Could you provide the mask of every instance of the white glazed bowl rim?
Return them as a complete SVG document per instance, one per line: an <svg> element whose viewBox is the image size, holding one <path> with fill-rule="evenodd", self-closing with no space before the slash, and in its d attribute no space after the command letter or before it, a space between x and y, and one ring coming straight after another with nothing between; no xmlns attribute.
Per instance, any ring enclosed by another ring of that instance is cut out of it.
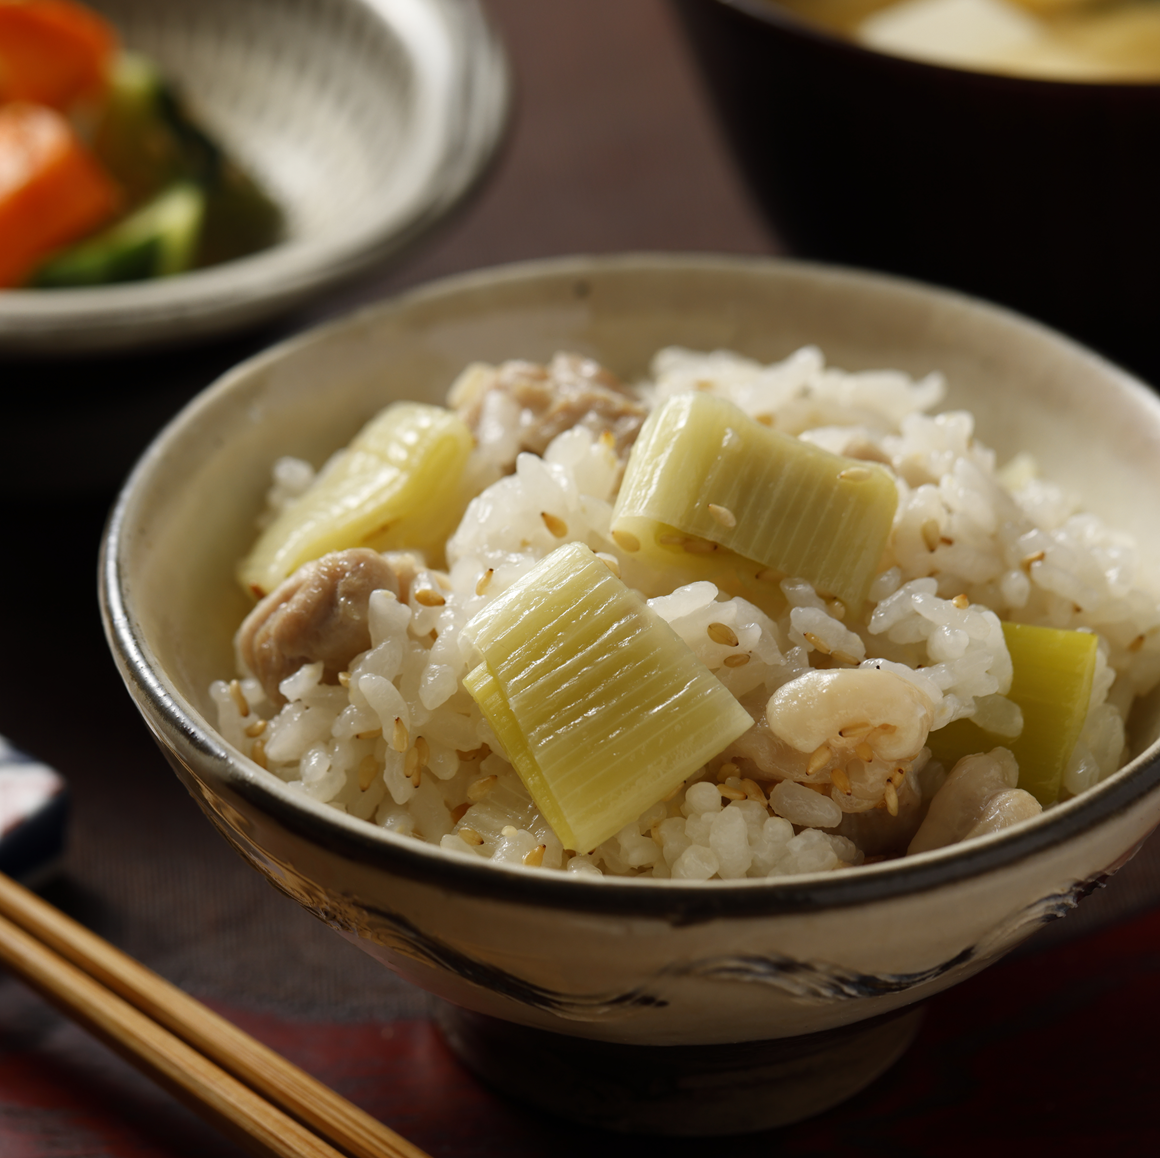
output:
<svg viewBox="0 0 1160 1158"><path fill-rule="evenodd" d="M646 269L673 273L699 269L769 270L782 275L858 284L867 289L939 299L1026 329L1120 380L1120 386L1155 410L1160 428L1160 400L1147 387L1067 338L1006 309L899 277L801 261L694 254L628 254L611 256L557 258L488 269L441 279L282 342L236 366L191 402L153 441L127 480L110 515L101 550L99 592L106 635L124 679L160 744L199 763L198 777L205 774L290 831L341 857L461 893L520 903L629 916L664 916L680 924L714 918L824 911L933 890L950 883L1007 869L1113 820L1160 783L1160 741L1156 741L1107 780L1024 825L960 845L850 870L796 877L703 882L580 876L551 870L528 870L450 854L413 838L403 838L339 812L296 791L231 748L170 682L139 630L126 595L125 553L133 534L132 513L155 465L165 458L187 424L232 387L311 343L364 326L369 319L448 294L547 274L578 278L605 270Z"/></svg>
<svg viewBox="0 0 1160 1158"><path fill-rule="evenodd" d="M368 229L336 231L332 235L289 240L252 255L169 279L87 288L0 291L0 353L41 357L73 356L179 342L232 331L258 323L298 306L327 288L353 278L418 241L462 202L487 172L507 127L512 99L510 71L503 46L478 0L406 0L411 19L400 19L378 0L345 0L393 25L425 90L438 94L449 114L439 128L440 138L430 142L422 183L397 210L374 219Z"/></svg>

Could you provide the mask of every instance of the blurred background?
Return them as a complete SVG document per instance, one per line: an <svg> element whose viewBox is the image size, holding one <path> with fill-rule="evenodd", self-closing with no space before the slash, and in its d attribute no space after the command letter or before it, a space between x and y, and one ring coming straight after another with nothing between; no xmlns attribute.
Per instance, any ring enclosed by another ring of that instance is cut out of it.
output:
<svg viewBox="0 0 1160 1158"><path fill-rule="evenodd" d="M430 279L488 265L568 253L657 250L779 255L784 247L761 217L730 155L673 10L660 0L485 0L515 74L515 107L509 134L484 184L450 221L395 262L262 329L188 349L59 361L0 359L4 412L0 481L0 523L5 531L2 636L9 667L0 696L0 733L67 776L74 801L68 852L43 894L135 957L223 1012L437 1157L650 1152L653 1145L569 1126L501 1101L460 1069L425 1018L428 1001L266 885L212 830L156 751L107 655L97 611L94 573L102 524L119 484L153 434L192 396L233 364L286 335ZM920 1040L899 1065L858 1098L823 1117L771 1134L713 1144L714 1153L956 1154L984 1146L999 1156L1030 1144L1070 1154L1077 1144L1154 1141L1154 1126L1134 1112L1151 1105L1147 1066L1112 1064L1158 1012L1151 982L1160 948L1160 919L1148 915L1149 879L1142 856L1074 918L1044 932L1019 956L932 1002ZM0 1155L188 1158L239 1153L17 983L0 976ZM706 1142L663 1143L674 1156L703 1151Z"/></svg>

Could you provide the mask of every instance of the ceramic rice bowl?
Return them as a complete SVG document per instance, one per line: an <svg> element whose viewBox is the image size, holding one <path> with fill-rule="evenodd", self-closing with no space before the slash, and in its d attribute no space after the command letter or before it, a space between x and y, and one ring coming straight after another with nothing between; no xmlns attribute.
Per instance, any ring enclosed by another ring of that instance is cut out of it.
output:
<svg viewBox="0 0 1160 1158"><path fill-rule="evenodd" d="M707 257L630 256L571 259L485 271L432 285L276 347L235 369L199 397L164 430L130 477L111 518L101 566L101 597L109 641L127 686L176 772L225 839L278 888L403 977L448 1002L443 1026L455 1047L494 1083L555 1110L607 1126L650 1131L717 1133L773 1126L824 1109L866 1085L904 1050L914 1032L917 1003L977 972L1077 902L1132 855L1160 819L1160 695L1139 702L1129 724L1130 763L1097 787L1025 824L968 844L847 871L764 881L690 883L577 876L477 862L360 822L298 793L225 743L215 732L208 684L233 669L232 634L248 607L233 572L251 540L274 458L289 453L319 463L392 398L438 401L469 360L546 359L561 348L596 357L628 380L645 373L650 355L665 344L734 349L768 362L815 342L835 367L946 373L949 408L969 408L1001 461L1025 448L1108 522L1130 532L1153 561L1160 537L1160 401L1130 377L1058 335L1004 311L959 296L880 276L793 263Z"/></svg>

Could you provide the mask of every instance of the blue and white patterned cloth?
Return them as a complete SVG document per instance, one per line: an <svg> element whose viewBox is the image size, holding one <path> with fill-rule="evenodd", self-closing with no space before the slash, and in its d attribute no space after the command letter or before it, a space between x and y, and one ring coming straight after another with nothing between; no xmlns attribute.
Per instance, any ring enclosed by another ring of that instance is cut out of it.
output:
<svg viewBox="0 0 1160 1158"><path fill-rule="evenodd" d="M68 800L66 784L62 776L49 766L26 755L0 735L0 870L11 876L24 878L49 866L63 853Z"/></svg>

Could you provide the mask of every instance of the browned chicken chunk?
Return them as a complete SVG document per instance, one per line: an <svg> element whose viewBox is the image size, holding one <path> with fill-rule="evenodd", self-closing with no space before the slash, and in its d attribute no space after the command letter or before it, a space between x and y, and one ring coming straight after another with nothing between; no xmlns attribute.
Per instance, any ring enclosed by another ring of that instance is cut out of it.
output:
<svg viewBox="0 0 1160 1158"><path fill-rule="evenodd" d="M324 662L324 682L335 683L354 657L371 646L368 622L368 605L371 592L385 588L400 596L400 578L387 559L373 550L358 548L331 553L303 565L257 605L242 623L236 639L238 654L247 669L258 679L274 704L285 702L277 686L306 663Z"/></svg>
<svg viewBox="0 0 1160 1158"><path fill-rule="evenodd" d="M479 429L488 393L502 391L519 406L519 449L542 454L554 437L575 426L584 426L594 435L609 434L618 457L624 462L648 411L612 373L593 360L574 354L560 353L547 366L525 361L509 361L497 367L476 367L477 372L461 377L448 401L475 434Z"/></svg>

